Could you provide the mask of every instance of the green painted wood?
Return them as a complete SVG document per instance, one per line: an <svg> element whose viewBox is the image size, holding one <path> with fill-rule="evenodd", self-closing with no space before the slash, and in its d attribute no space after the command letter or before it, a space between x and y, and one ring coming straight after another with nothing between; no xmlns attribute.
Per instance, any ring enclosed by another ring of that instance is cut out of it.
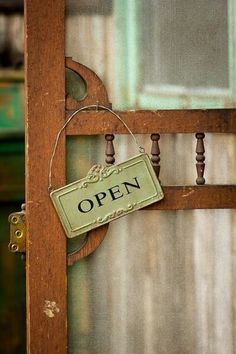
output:
<svg viewBox="0 0 236 354"><path fill-rule="evenodd" d="M140 79L139 76L139 66L138 43L139 32L138 15L140 0L135 1L129 0L122 1L116 0L114 2L114 8L116 45L115 49L116 57L115 61L116 63L115 72L116 78L116 86L115 88L118 99L118 107L122 107L123 109L132 108L134 109L137 105L137 86Z"/></svg>
<svg viewBox="0 0 236 354"><path fill-rule="evenodd" d="M183 108L181 109L187 108L196 109L200 107L203 109L212 108L210 107L218 108L227 107L228 103L230 107L228 98L210 97L202 97L186 96L188 95L183 96L179 96L169 95L171 96L149 95L144 93L138 94L138 99L139 107L142 107L144 109L178 109Z"/></svg>
<svg viewBox="0 0 236 354"><path fill-rule="evenodd" d="M115 32L115 36L116 40L115 45L115 76L116 80L115 91L118 103L118 107L121 108L127 109L129 100L128 83L128 75L127 56L128 52L127 33L127 25L128 25L125 14L127 14L127 1L123 1L115 0L114 3L114 10Z"/></svg>
<svg viewBox="0 0 236 354"><path fill-rule="evenodd" d="M5 69L0 69L0 82L11 83L9 82L22 83L24 82L24 72L23 70L19 70L9 69L3 68Z"/></svg>
<svg viewBox="0 0 236 354"><path fill-rule="evenodd" d="M23 84L20 72L16 74L12 71L7 71L3 76L1 72L0 89L0 201L13 201L24 200L24 128L23 105Z"/></svg>
<svg viewBox="0 0 236 354"><path fill-rule="evenodd" d="M135 1L129 0L127 3L127 12L125 13L128 21L127 30L127 42L129 50L129 53L126 59L128 67L128 84L129 100L130 104L133 108L137 107L137 102L136 93L138 89L138 85L141 80L139 66L140 68L140 58L139 51L140 53L139 42L139 31L141 30L138 19L140 6L140 0Z"/></svg>
<svg viewBox="0 0 236 354"><path fill-rule="evenodd" d="M155 109L160 108L160 109L201 108L213 108L234 107L236 103L236 73L235 66L236 44L236 6L234 0L228 0L229 9L228 13L229 19L229 61L230 89L226 96L220 97L220 95L213 95L209 97L207 87L205 93L203 92L199 95L194 95L170 94L165 96L157 94L153 95L142 92L142 80L140 66L145 64L141 62L141 57L140 53L142 49L139 45L139 40L142 29L139 20L141 8L141 0L134 1L130 0L118 1L120 0L114 0L114 10L116 33L116 79L116 92L118 99L118 108L126 109L131 108L133 109L139 107L144 108Z"/></svg>
<svg viewBox="0 0 236 354"><path fill-rule="evenodd" d="M0 282L1 286L0 297L0 353L9 354L24 354L26 351L26 330L25 299L25 279L24 264L21 259L20 255L13 254L8 251L9 235L9 231L8 215L14 211L20 210L21 205L24 200L24 128L23 105L23 71L0 70L0 269L4 270L0 273Z"/></svg>
<svg viewBox="0 0 236 354"><path fill-rule="evenodd" d="M7 82L0 82L0 136L6 134L19 132L23 133L24 129L23 108L23 83Z"/></svg>
<svg viewBox="0 0 236 354"><path fill-rule="evenodd" d="M228 0L228 21L229 25L228 29L229 41L229 78L231 95L231 99L236 105L236 65L235 61L236 55L236 4L234 0Z"/></svg>
<svg viewBox="0 0 236 354"><path fill-rule="evenodd" d="M0 139L0 201L15 201L24 200L24 141L23 137L15 138Z"/></svg>

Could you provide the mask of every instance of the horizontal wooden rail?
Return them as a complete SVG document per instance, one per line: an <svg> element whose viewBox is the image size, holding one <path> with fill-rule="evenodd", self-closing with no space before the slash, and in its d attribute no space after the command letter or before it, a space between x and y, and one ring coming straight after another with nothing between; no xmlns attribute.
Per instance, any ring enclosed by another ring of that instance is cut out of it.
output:
<svg viewBox="0 0 236 354"><path fill-rule="evenodd" d="M146 207L141 210L177 210L200 209L236 209L236 185L210 185L198 186L192 185L194 186L163 186L164 196L165 196L163 200L159 202Z"/></svg>
<svg viewBox="0 0 236 354"><path fill-rule="evenodd" d="M155 132L172 134L179 133L194 133L198 132L213 133L236 133L236 109L212 109L208 110L181 110L137 111L116 111L127 124L134 134L150 134ZM111 133L116 134L126 134L127 132L126 128L122 124L122 123L108 112L104 111L85 111L77 114L68 125L66 131L67 135L95 135ZM71 111L67 113L67 118L74 112Z"/></svg>

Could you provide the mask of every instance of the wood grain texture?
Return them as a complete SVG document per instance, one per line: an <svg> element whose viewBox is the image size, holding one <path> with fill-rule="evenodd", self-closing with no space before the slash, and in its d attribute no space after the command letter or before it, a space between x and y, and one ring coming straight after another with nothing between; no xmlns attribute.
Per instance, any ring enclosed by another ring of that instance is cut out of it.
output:
<svg viewBox="0 0 236 354"><path fill-rule="evenodd" d="M98 104L104 105L109 107L111 106L105 86L101 80L92 70L85 66L77 62L71 59L73 58L67 57L65 63L66 67L72 70L83 78L86 84L87 93L84 98L79 101L77 101L70 96L66 97L66 110L75 110L87 105Z"/></svg>
<svg viewBox="0 0 236 354"><path fill-rule="evenodd" d="M146 207L142 210L180 210L203 209L236 209L236 185L206 185L204 186L164 186L163 189L164 195L164 199L159 202Z"/></svg>
<svg viewBox="0 0 236 354"><path fill-rule="evenodd" d="M90 254L96 250L104 239L106 235L108 228L109 224L106 224L96 229L89 231L84 244L81 248L80 250L74 252L67 255L67 263L69 267L81 259L88 256Z"/></svg>
<svg viewBox="0 0 236 354"><path fill-rule="evenodd" d="M160 134L165 133L175 134L180 133L196 133L203 130L206 133L236 133L236 111L233 109L221 109L197 110L174 110L144 111L140 110L136 111L116 111L127 124L134 134L151 134L156 131ZM68 126L66 131L68 135L82 135L105 134L109 133L118 134L127 134L126 128L118 121L112 118L110 113L100 111L98 112L82 112L77 115ZM71 111L66 114L70 115Z"/></svg>
<svg viewBox="0 0 236 354"><path fill-rule="evenodd" d="M26 273L27 279L27 353L34 354L49 354L53 353L62 354L67 353L66 292L66 239L50 200L48 190L48 181L49 163L56 134L64 121L65 100L64 65L64 0L58 0L56 4L49 0L26 0L25 3L26 77L26 205L28 234L27 243ZM64 140L62 137L55 161L53 175L53 183L56 188L65 184L65 161Z"/></svg>
<svg viewBox="0 0 236 354"><path fill-rule="evenodd" d="M70 110L73 109L78 109L84 106L94 104L101 104L109 107L111 106L106 89L103 83L99 77L91 70L85 66L72 60L72 58L68 57L66 59L66 67L72 70L82 77L86 83L87 93L85 97L78 102L70 97L66 97L66 109ZM85 243L82 248L68 255L67 259L68 265L72 265L79 260L87 256L96 250L99 246L105 237L108 229L108 225L105 225L95 230L91 230L88 234ZM114 135L110 134L105 136L107 143L105 154L106 154L106 164L113 164L115 160L114 155L115 153L113 143Z"/></svg>

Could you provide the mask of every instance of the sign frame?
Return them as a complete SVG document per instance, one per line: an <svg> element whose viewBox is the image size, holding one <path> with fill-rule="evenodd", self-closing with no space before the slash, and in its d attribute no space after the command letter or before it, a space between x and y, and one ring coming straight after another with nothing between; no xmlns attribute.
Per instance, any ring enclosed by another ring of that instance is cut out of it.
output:
<svg viewBox="0 0 236 354"><path fill-rule="evenodd" d="M72 238L78 236L107 223L163 199L164 195L157 177L153 168L149 157L146 153L142 153L123 162L112 166L108 166L96 165L91 168L86 177L51 192L50 196L68 238Z"/></svg>

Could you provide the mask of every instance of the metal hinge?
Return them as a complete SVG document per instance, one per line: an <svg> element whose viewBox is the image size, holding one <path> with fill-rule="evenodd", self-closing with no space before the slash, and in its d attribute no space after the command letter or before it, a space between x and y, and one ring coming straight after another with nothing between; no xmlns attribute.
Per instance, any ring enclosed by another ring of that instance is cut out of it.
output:
<svg viewBox="0 0 236 354"><path fill-rule="evenodd" d="M21 208L22 210L23 211L11 213L8 218L8 220L10 224L10 242L8 246L9 250L14 253L18 252L21 253L25 253L26 251L26 221L25 208L25 204L22 204Z"/></svg>

